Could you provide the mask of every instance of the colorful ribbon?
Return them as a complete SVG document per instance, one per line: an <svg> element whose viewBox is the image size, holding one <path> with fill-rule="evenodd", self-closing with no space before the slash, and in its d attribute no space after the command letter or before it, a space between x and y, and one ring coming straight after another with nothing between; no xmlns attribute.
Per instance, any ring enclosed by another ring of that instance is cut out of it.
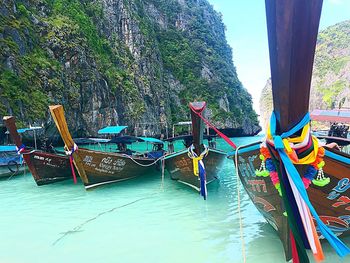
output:
<svg viewBox="0 0 350 263"><path fill-rule="evenodd" d="M21 165L23 162L22 156L22 152L24 151L26 146L23 144L19 147L16 146L16 148L17 154L20 155L19 158L20 156L20 160L19 161Z"/></svg>
<svg viewBox="0 0 350 263"><path fill-rule="evenodd" d="M202 145L204 146L204 150L203 151L199 156L195 153L194 149L194 145L192 144L188 149L188 156L192 159L193 163L193 172L195 176L199 176L200 184L200 191L201 197L202 195L205 201L207 196L206 176L205 166L204 165L203 158L207 156L209 151L209 149L206 145Z"/></svg>
<svg viewBox="0 0 350 263"><path fill-rule="evenodd" d="M75 185L77 182L77 178L75 173L73 161L74 161L73 154L74 152L78 150L78 146L74 143L73 147L71 151L69 150L67 150L65 151L66 155L69 155L69 158L71 170L73 178L73 181Z"/></svg>
<svg viewBox="0 0 350 263"><path fill-rule="evenodd" d="M342 257L350 253L350 249L323 223L311 203L309 199L302 180L291 159L291 153L295 150L289 149L289 144L291 141L286 139L302 129L308 129L308 125L311 119L308 112L301 121L289 131L285 132L280 135L276 135L276 117L274 111L271 116L270 127L268 134L268 140L271 142L278 153L286 174L288 180L291 187L293 196L296 202L310 246L314 254L316 259L321 260L323 259L323 254L311 215L313 216L317 223L319 229L322 234L334 248L338 255ZM317 144L314 148L313 153L310 153L309 157L297 161L298 164L303 163L310 163L314 162L317 155ZM306 134L302 133L299 138L303 144ZM293 142L297 142L297 138L292 138Z"/></svg>

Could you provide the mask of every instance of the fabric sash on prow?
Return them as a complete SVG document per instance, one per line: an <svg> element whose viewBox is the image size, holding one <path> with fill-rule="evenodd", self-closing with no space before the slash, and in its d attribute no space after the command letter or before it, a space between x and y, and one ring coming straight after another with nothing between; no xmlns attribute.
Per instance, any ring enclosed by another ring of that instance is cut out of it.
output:
<svg viewBox="0 0 350 263"><path fill-rule="evenodd" d="M291 237L293 249L293 259L297 262L309 262L304 248L311 248L316 260L323 260L323 254L311 215L314 217L322 234L328 239L339 255L344 255L349 252L348 248L322 223L308 198L305 188L301 188L303 185L299 175L290 158L285 154L286 150L282 140L293 135L300 135L299 131L304 126L308 111L310 88L314 56L322 4L322 0L265 0L269 43L271 74L274 111L270 125L274 146L278 153L281 162L279 175L281 183L282 196L287 210L289 224L291 228ZM293 220L297 217L301 218L304 227L297 226ZM298 207L296 211L291 209L290 202L296 203ZM306 244L302 237L306 235L307 239Z"/></svg>
<svg viewBox="0 0 350 263"><path fill-rule="evenodd" d="M67 125L66 119L64 115L64 111L63 106L59 105L55 105L53 106L49 106L50 111L54 121L61 136L63 141L64 141L66 150L71 151L73 151L72 156L73 154L74 162L75 166L78 172L80 177L84 183L84 184L88 184L88 179L84 170L82 162L79 156L74 150L75 144L72 138Z"/></svg>

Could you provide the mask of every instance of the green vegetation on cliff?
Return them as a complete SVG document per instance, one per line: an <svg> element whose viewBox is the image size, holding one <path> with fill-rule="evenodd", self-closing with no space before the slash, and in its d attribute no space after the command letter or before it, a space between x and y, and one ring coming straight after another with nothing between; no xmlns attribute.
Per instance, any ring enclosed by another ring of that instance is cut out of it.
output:
<svg viewBox="0 0 350 263"><path fill-rule="evenodd" d="M350 24L350 20L348 20L329 27L319 32L316 49L311 88L310 103L310 110L319 109L332 109L342 107L350 107ZM266 123L272 110L272 102L271 81L269 81L261 93L260 102L260 110L263 117L264 123Z"/></svg>
<svg viewBox="0 0 350 263"><path fill-rule="evenodd" d="M113 3L102 0L91 1L81 0L42 0L31 2L8 0L0 10L0 115L13 114L20 120L32 123L39 120L46 121L48 116L47 106L52 103L62 103L69 113L70 121L77 120L74 129L84 131L88 122L92 120L97 125L107 122L103 118L113 119L130 125L147 120L151 116L152 121L176 122L188 118L188 102L194 100L207 100L213 120L223 127L241 127L245 122L254 134L259 128L256 114L252 108L252 100L250 95L242 86L238 79L232 60L231 50L227 43L221 18L206 1L124 0Z"/></svg>

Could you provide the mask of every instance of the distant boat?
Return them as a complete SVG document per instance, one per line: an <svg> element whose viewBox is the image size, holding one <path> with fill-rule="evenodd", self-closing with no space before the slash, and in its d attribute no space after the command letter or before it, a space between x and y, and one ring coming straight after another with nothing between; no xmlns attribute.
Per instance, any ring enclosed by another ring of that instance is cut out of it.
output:
<svg viewBox="0 0 350 263"><path fill-rule="evenodd" d="M340 146L346 146L350 145L350 135L349 131L350 117L350 110L344 109L340 109L336 110L315 110L311 112L310 116L313 121L327 122L331 122L330 128L325 134L319 133L315 135L321 139L325 139L328 144L333 142L338 144ZM349 154L346 147L345 147L341 149Z"/></svg>
<svg viewBox="0 0 350 263"><path fill-rule="evenodd" d="M163 141L154 138L126 136L112 138L111 143L115 142L118 148L115 152L96 151L84 148L78 148L70 135L64 114L63 107L60 105L50 106L50 111L57 127L65 144L65 149L70 152L74 160L75 166L87 190L93 188L103 185L122 181L157 172L158 166L165 152L163 149ZM152 151L140 154L133 151L127 148L127 144L140 140L154 144ZM118 134L128 126L109 126L99 131L100 134Z"/></svg>
<svg viewBox="0 0 350 263"><path fill-rule="evenodd" d="M191 111L192 125L192 135L187 135L166 139L170 144L168 149L173 149L172 143L177 140L183 140L186 148L183 150L176 152L170 152L165 157L165 167L170 174L171 178L191 187L200 192L203 190L203 183L201 178L198 173L194 171L194 162L199 162L193 158L201 158L205 168L205 186L218 178L218 174L226 157L226 153L213 147L214 143L211 143L207 146L203 144L203 140L204 122L198 115ZM206 107L206 102L194 102L189 104L191 108L198 113L202 113ZM189 124L184 121L185 126ZM209 137L209 141L211 141L212 137Z"/></svg>
<svg viewBox="0 0 350 263"><path fill-rule="evenodd" d="M6 179L12 176L17 175L24 171L24 165L23 161L18 153L17 154L16 146L12 145L1 145L0 148L0 179Z"/></svg>
<svg viewBox="0 0 350 263"><path fill-rule="evenodd" d="M70 179L72 179L72 172L68 156L63 153L52 153L45 151L29 148L23 145L15 123L15 118L11 116L5 116L3 120L9 132L11 137L16 145L17 149L16 154L19 150L19 154L23 155L23 158L29 169L34 179L38 186L49 184ZM20 129L19 132L24 132L31 129L27 128L25 129Z"/></svg>
<svg viewBox="0 0 350 263"><path fill-rule="evenodd" d="M298 262L309 262L305 249L310 247L317 260L321 260L324 256L319 244L318 237L331 240L339 256L349 254L349 249L335 236L344 236L350 234L350 166L350 155L327 147L320 147L317 140L310 133L308 109L312 69L320 15L322 6L322 0L288 0L284 1L274 0L266 0L266 7L269 43L274 108L267 140L240 147L231 155L236 161L236 168L242 183L250 198L258 210L276 231L283 244L287 262L293 257Z"/></svg>

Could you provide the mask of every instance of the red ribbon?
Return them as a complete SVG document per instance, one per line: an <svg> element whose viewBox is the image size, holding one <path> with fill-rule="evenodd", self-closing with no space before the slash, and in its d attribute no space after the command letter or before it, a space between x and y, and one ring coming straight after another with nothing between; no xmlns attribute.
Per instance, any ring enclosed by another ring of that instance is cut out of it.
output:
<svg viewBox="0 0 350 263"><path fill-rule="evenodd" d="M294 237L291 231L290 230L290 235L291 247L292 251L293 263L298 263L300 262L299 259L298 253Z"/></svg>
<svg viewBox="0 0 350 263"><path fill-rule="evenodd" d="M73 177L74 184L78 183L77 182L77 178L74 170L73 159L73 155L70 155L69 159L72 173Z"/></svg>
<svg viewBox="0 0 350 263"><path fill-rule="evenodd" d="M221 132L212 124L199 113L195 110L191 104L189 105L190 109L198 116L209 126L222 138L231 146L235 149L238 147L225 135Z"/></svg>

